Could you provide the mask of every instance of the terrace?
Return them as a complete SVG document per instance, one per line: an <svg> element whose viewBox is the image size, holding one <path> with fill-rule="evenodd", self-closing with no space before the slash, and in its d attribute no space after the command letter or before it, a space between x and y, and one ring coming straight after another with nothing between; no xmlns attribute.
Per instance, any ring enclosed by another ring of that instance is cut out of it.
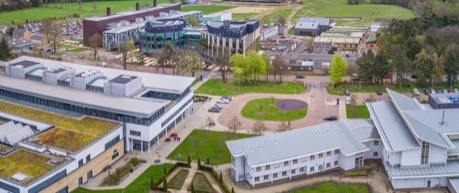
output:
<svg viewBox="0 0 459 193"><path fill-rule="evenodd" d="M66 159L47 156L42 155L29 151L22 149L20 149L4 157L0 155L0 177L20 183L24 184L28 184L39 178L44 175L66 162ZM21 174L26 178L22 181L14 180L12 176L19 173ZM53 160L59 161L55 164L49 163Z"/></svg>

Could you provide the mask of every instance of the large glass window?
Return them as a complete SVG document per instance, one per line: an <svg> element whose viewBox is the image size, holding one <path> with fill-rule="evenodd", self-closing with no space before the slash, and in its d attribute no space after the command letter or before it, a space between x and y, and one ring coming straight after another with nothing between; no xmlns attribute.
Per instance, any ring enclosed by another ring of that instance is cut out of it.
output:
<svg viewBox="0 0 459 193"><path fill-rule="evenodd" d="M430 143L423 141L422 144L421 160L421 164L428 164L429 156L430 147Z"/></svg>

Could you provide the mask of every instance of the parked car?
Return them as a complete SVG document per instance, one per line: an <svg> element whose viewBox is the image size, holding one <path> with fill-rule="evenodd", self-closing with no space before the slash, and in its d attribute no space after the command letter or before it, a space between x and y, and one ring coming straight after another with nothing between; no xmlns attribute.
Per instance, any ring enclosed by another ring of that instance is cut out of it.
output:
<svg viewBox="0 0 459 193"><path fill-rule="evenodd" d="M217 103L228 104L229 102L229 100L224 98L220 98L217 102Z"/></svg>
<svg viewBox="0 0 459 193"><path fill-rule="evenodd" d="M337 116L326 116L324 119L324 121L336 121L338 119Z"/></svg>
<svg viewBox="0 0 459 193"><path fill-rule="evenodd" d="M414 87L413 92L415 95L420 95L420 93L418 89L416 87L415 89ZM426 91L425 89L424 93Z"/></svg>
<svg viewBox="0 0 459 193"><path fill-rule="evenodd" d="M378 90L377 92L376 90L377 95L382 95L382 92Z"/></svg>
<svg viewBox="0 0 459 193"><path fill-rule="evenodd" d="M448 93L448 90L447 89L443 89L443 93Z"/></svg>
<svg viewBox="0 0 459 193"><path fill-rule="evenodd" d="M437 93L443 93L443 90L439 89L438 91L437 89Z"/></svg>
<svg viewBox="0 0 459 193"><path fill-rule="evenodd" d="M304 79L305 77L305 76L297 74L296 77L298 79Z"/></svg>
<svg viewBox="0 0 459 193"><path fill-rule="evenodd" d="M455 88L454 91L454 93L459 93L459 90Z"/></svg>
<svg viewBox="0 0 459 193"><path fill-rule="evenodd" d="M430 94L436 94L436 92L432 87L430 90Z"/></svg>
<svg viewBox="0 0 459 193"><path fill-rule="evenodd" d="M350 96L350 91L349 90L345 90L345 96Z"/></svg>
<svg viewBox="0 0 459 193"><path fill-rule="evenodd" d="M345 100L346 104L346 105L350 105L351 103L351 98L350 97L346 97L346 102Z"/></svg>
<svg viewBox="0 0 459 193"><path fill-rule="evenodd" d="M216 108L219 108L221 110L223 107L223 105L216 103L218 104L216 104L212 107Z"/></svg>
<svg viewBox="0 0 459 193"><path fill-rule="evenodd" d="M220 108L212 107L207 111L210 112L214 112L219 113L221 109Z"/></svg>
<svg viewBox="0 0 459 193"><path fill-rule="evenodd" d="M220 98L227 99L228 101L232 101L232 97L230 96L224 96Z"/></svg>

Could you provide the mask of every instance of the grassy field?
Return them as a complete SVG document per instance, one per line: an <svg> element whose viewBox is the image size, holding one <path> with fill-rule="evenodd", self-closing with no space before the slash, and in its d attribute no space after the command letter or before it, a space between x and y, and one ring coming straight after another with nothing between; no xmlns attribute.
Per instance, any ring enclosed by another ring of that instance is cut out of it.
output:
<svg viewBox="0 0 459 193"><path fill-rule="evenodd" d="M56 126L98 136L101 136L111 130L118 125L118 123L106 121L98 119L87 117L82 118L84 119L79 120L47 112L34 109L28 108L10 103L0 101L0 111L13 114L34 120L53 124Z"/></svg>
<svg viewBox="0 0 459 193"><path fill-rule="evenodd" d="M369 193L367 184L339 184L332 182L324 182L326 183L319 184L315 186L308 187L306 188L290 192L293 193L341 193L357 193L355 192L362 193Z"/></svg>
<svg viewBox="0 0 459 193"><path fill-rule="evenodd" d="M57 165L53 165L46 163L52 159L47 157L28 151L20 149L12 153L5 157L0 157L0 176L5 177L3 178L8 178L15 174L15 173L20 172L28 175L32 178L25 183L29 183L38 178L44 175L64 162L59 162Z"/></svg>
<svg viewBox="0 0 459 193"><path fill-rule="evenodd" d="M78 133L73 131L56 128L54 128L38 136L39 141L43 143L44 144L73 152L77 151L82 148L89 144L97 139L96 137L81 133Z"/></svg>
<svg viewBox="0 0 459 193"><path fill-rule="evenodd" d="M161 165L153 165L151 166L146 170L123 190L122 189L108 190L90 190L83 188L80 187L72 192L73 193L120 193L124 192L129 193L149 193L150 191L150 181L152 176L155 182L163 176L164 167L168 168L172 167L172 164L163 164Z"/></svg>
<svg viewBox="0 0 459 193"><path fill-rule="evenodd" d="M248 19L252 18L258 14L259 13L232 13L232 20L239 21L246 19L244 18L250 18Z"/></svg>
<svg viewBox="0 0 459 193"><path fill-rule="evenodd" d="M367 106L363 105L356 105L354 111L354 107L351 105L346 105L346 108L347 118L357 118L368 119L370 118L370 114L368 109Z"/></svg>
<svg viewBox="0 0 459 193"><path fill-rule="evenodd" d="M179 171L168 184L168 187L174 189L181 189L182 186L189 172L189 170L183 169Z"/></svg>
<svg viewBox="0 0 459 193"><path fill-rule="evenodd" d="M96 9L94 9L94 2L84 2L81 9L79 9L78 3L64 3L62 6L62 10L60 4L55 5L50 3L46 8L45 5L41 7L27 9L9 12L0 13L0 24L7 24L14 20L15 21L25 22L26 18L30 21L36 20L40 20L45 17L65 17L74 14L78 14L82 17L105 15L106 11L106 7L111 7L111 12L113 13L130 10L135 10L135 3L139 2L142 7L146 2L152 7L152 0L125 0L121 1L106 1L96 2ZM157 0L157 3L160 4L168 3L168 0Z"/></svg>
<svg viewBox="0 0 459 193"><path fill-rule="evenodd" d="M181 9L183 12L186 11L202 11L204 15L205 14L208 14L220 12L233 8L234 8L234 6L216 5L191 5L187 6L182 6Z"/></svg>
<svg viewBox="0 0 459 193"><path fill-rule="evenodd" d="M278 18L281 16L285 16L283 17L287 18L289 14L294 10L290 8L280 8L282 9L278 9L274 11L267 15L265 15L269 18L270 22L270 23L274 23L278 21ZM259 18L257 19L262 19L260 18Z"/></svg>
<svg viewBox="0 0 459 193"><path fill-rule="evenodd" d="M194 189L199 192L214 192L214 190L208 180L203 173L198 173L200 172L196 173L194 177L192 182L194 186Z"/></svg>
<svg viewBox="0 0 459 193"><path fill-rule="evenodd" d="M232 162L231 161L231 156L229 151L224 141L237 139L251 137L255 135L243 134L235 134L227 132L218 132L214 131L202 130L195 129L183 142L167 156L167 159L179 160L180 161L187 162L187 157L190 153L191 160L198 160L198 156L203 164L209 156L210 160L210 165L218 165ZM177 158L180 153L180 159Z"/></svg>
<svg viewBox="0 0 459 193"><path fill-rule="evenodd" d="M222 79L210 79L195 91L196 94L205 94L216 95L220 96L229 95L234 96L247 93L265 93L288 94L295 94L293 93L299 94L305 91L307 89L299 85L296 85L291 82L284 82L281 84L277 84L273 82L257 82L257 86L252 83L246 83L242 81L238 84L237 80L232 81L228 79L227 83L222 83Z"/></svg>
<svg viewBox="0 0 459 193"><path fill-rule="evenodd" d="M300 119L307 115L307 107L302 109L286 111L284 112L276 106L276 102L281 99L274 99L274 105L271 105L273 101L269 98L263 98L261 99L256 99L248 102L243 108L241 112L242 115L247 118L254 119L268 120L277 121L290 121ZM260 115L260 105L262 108L263 114Z"/></svg>
<svg viewBox="0 0 459 193"><path fill-rule="evenodd" d="M73 53L77 52L81 52L89 50L92 50L88 48L80 47L82 48L69 49L68 52L73 52Z"/></svg>

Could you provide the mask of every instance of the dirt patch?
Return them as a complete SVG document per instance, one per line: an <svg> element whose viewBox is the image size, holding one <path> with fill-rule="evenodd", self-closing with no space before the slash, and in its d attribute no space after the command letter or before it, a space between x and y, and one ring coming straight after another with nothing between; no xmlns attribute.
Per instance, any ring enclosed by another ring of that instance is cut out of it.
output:
<svg viewBox="0 0 459 193"><path fill-rule="evenodd" d="M280 109L287 110L295 110L304 108L308 106L309 105L305 102L300 100L292 99L286 99L282 100L278 100L280 101L276 102L276 106Z"/></svg>

